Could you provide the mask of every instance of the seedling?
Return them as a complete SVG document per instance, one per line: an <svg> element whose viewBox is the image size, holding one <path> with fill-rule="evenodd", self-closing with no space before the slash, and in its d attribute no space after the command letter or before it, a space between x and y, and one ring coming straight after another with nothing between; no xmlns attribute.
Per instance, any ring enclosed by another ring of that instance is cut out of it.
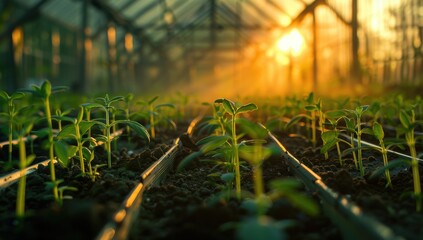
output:
<svg viewBox="0 0 423 240"><path fill-rule="evenodd" d="M413 176L414 193L416 200L416 209L419 213L422 209L422 196L420 182L419 168L418 164L416 148L415 149L416 139L414 135L414 130L417 125L423 125L423 121L416 121L415 118L414 106L412 106L412 109L407 111L403 110L399 114L400 121L404 129L406 142L409 148L411 157L411 164Z"/></svg>
<svg viewBox="0 0 423 240"><path fill-rule="evenodd" d="M7 119L8 127L8 162L9 166L13 165L12 164L12 157L13 143L12 145L13 137L13 127L14 119L18 111L16 110L16 106L14 102L16 100L22 99L25 95L25 94L21 92L17 92L13 93L10 97L6 92L0 90L0 98L5 101L7 102L7 112L3 113L0 113L0 117L4 117Z"/></svg>
<svg viewBox="0 0 423 240"><path fill-rule="evenodd" d="M58 130L61 131L62 129L62 118L70 114L71 113L71 109L67 109L64 111L63 112L59 109L56 110L56 115L52 116L52 119L56 120L58 124Z"/></svg>
<svg viewBox="0 0 423 240"><path fill-rule="evenodd" d="M149 142L150 136L147 130L139 123L134 121L128 120L118 120L110 123L110 112L114 107L111 105L115 102L122 101L124 97L120 96L117 96L110 99L108 95L103 98L96 98L101 103L88 103L82 104L83 107L88 108L98 108L102 109L105 113L105 123L99 121L95 121L95 123L101 126L105 131L105 135L100 136L97 138L105 142L107 154L107 163L109 168L111 168L111 139L112 141L111 134L111 130L115 125L120 124L126 125L132 128L135 132L141 136L145 137Z"/></svg>
<svg viewBox="0 0 423 240"><path fill-rule="evenodd" d="M238 148L238 137L236 131L236 119L239 114L254 111L258 109L255 104L251 103L244 105L239 104L223 98L215 100L215 103L222 104L225 112L229 114L231 118L231 137L230 137L232 144L231 143L232 149L232 163L234 167L235 177L235 186L237 198L240 199L241 195L241 189L240 168Z"/></svg>
<svg viewBox="0 0 423 240"><path fill-rule="evenodd" d="M389 145L386 147L385 148L384 135L384 131L382 125L377 122L375 122L372 129L374 135L379 142L381 149L378 149L381 153L382 154L383 162L385 169L385 175L387 182L386 188L387 187L393 188L392 187L392 186L389 168L387 168L388 164L387 150L389 149L391 145Z"/></svg>
<svg viewBox="0 0 423 240"><path fill-rule="evenodd" d="M93 126L97 123L95 122L91 122L83 121L84 108L81 105L76 119L62 117L61 119L72 123L68 125L57 135L58 142L57 140L55 144L55 149L59 159L65 165L67 165L65 161L71 157L77 152L80 163L80 168L83 175L85 175L85 168L83 150L83 145L86 140L83 139L83 135ZM66 139L75 139L77 146L72 146L68 144L64 141ZM90 140L90 138L87 139Z"/></svg>
<svg viewBox="0 0 423 240"><path fill-rule="evenodd" d="M365 105L361 106L357 106L355 110L351 110L347 109L346 111L353 115L355 121L355 125L354 128L349 128L352 127L347 125L347 127L349 131L355 133L357 140L357 151L358 155L357 156L358 165L361 177L362 176L364 176L364 169L362 161L362 150L361 137L363 133L365 133L372 134L372 133L371 129L367 128L362 128L363 123L362 125L361 119L364 112L368 109L368 105Z"/></svg>
<svg viewBox="0 0 423 240"><path fill-rule="evenodd" d="M29 90L33 95L42 99L45 108L45 112L47 120L48 126L47 130L48 134L49 150L50 165L50 169L51 181L54 183L56 182L56 179L54 163L54 149L53 132L52 119L50 105L50 98L51 94L63 91L67 89L67 87L52 87L50 82L46 79L40 87L35 85L32 86L32 90ZM59 201L59 196L58 191L57 184L54 184L53 189L54 200Z"/></svg>
<svg viewBox="0 0 423 240"><path fill-rule="evenodd" d="M131 106L134 96L134 95L130 93L126 95L124 99L125 106L124 110L125 114L125 118L126 120L130 120L130 115L131 117L130 110ZM126 126L126 130L129 144L131 141L131 134L130 127L128 126Z"/></svg>
<svg viewBox="0 0 423 240"><path fill-rule="evenodd" d="M21 176L19 180L18 186L16 206L16 217L20 218L24 217L25 211L25 199L26 177L26 169L32 162L35 158L35 155L26 156L25 142L23 139L25 135L29 134L33 126L31 122L27 122L27 123L20 126L20 130L18 134L19 156L19 167Z"/></svg>
<svg viewBox="0 0 423 240"><path fill-rule="evenodd" d="M158 122L160 122L155 118L159 116L160 116L160 109L167 107L170 108L175 108L174 104L168 103L154 105L154 103L159 97L157 96L147 101L140 101L139 103L144 105L147 106L148 110L147 115L149 120L150 128L150 134L153 139L156 137L155 127ZM169 119L167 119L169 123L171 123L176 129L176 124L172 121Z"/></svg>

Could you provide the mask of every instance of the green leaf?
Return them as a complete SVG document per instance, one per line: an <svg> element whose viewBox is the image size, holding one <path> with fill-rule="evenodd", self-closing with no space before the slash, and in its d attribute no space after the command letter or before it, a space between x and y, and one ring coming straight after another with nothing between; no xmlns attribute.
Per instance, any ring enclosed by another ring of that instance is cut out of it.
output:
<svg viewBox="0 0 423 240"><path fill-rule="evenodd" d="M127 120L117 120L110 125L112 126L118 124L125 124L129 126L136 134L145 138L149 141L150 141L150 136L147 130L144 126L139 123L135 121Z"/></svg>
<svg viewBox="0 0 423 240"><path fill-rule="evenodd" d="M105 109L106 108L102 105L98 103L83 103L85 104L81 104L81 106L87 109L97 108L101 108Z"/></svg>
<svg viewBox="0 0 423 240"><path fill-rule="evenodd" d="M326 142L325 143L321 148L320 151L322 153L326 153L332 148L336 145L337 140L336 139L333 139L329 140Z"/></svg>
<svg viewBox="0 0 423 240"><path fill-rule="evenodd" d="M79 123L80 133L81 137L82 136L92 127L96 124L98 123L93 121L87 122L88 121L83 121Z"/></svg>
<svg viewBox="0 0 423 240"><path fill-rule="evenodd" d="M25 167L27 167L31 165L34 160L35 160L36 156L35 154L32 154L28 156L27 155L26 160Z"/></svg>
<svg viewBox="0 0 423 240"><path fill-rule="evenodd" d="M254 111L258 109L258 108L255 104L251 103L244 105L239 108L236 110L236 114L244 113Z"/></svg>
<svg viewBox="0 0 423 240"><path fill-rule="evenodd" d="M201 152L193 152L186 157L178 164L177 171L181 171L190 163L197 158L201 156L202 156L203 153Z"/></svg>
<svg viewBox="0 0 423 240"><path fill-rule="evenodd" d="M75 119L70 117L64 116L55 115L51 117L56 120L66 121L72 123L74 123Z"/></svg>
<svg viewBox="0 0 423 240"><path fill-rule="evenodd" d="M382 125L377 122L375 122L373 126L373 133L376 138L380 141L383 140L384 136L384 131Z"/></svg>
<svg viewBox="0 0 423 240"><path fill-rule="evenodd" d="M349 131L354 132L355 130L355 122L354 120L347 117L342 118L344 119L346 126Z"/></svg>
<svg viewBox="0 0 423 240"><path fill-rule="evenodd" d="M325 142L332 141L336 140L338 136L338 132L337 131L329 130L330 131L323 132L321 135L322 140Z"/></svg>
<svg viewBox="0 0 423 240"><path fill-rule="evenodd" d="M342 110L334 110L332 111L327 111L325 114L326 117L330 119L338 119L345 116L345 112Z"/></svg>
<svg viewBox="0 0 423 240"><path fill-rule="evenodd" d="M54 147L56 155L59 161L63 166L68 167L69 163L70 163L69 159L76 155L77 149L77 147L72 145L67 144L66 142L62 140L59 140L54 143Z"/></svg>
<svg viewBox="0 0 423 240"><path fill-rule="evenodd" d="M294 192L296 193L291 193L286 195L292 204L297 208L301 210L307 214L311 216L317 216L319 213L319 207L317 203L303 194Z"/></svg>
<svg viewBox="0 0 423 240"><path fill-rule="evenodd" d="M45 81L44 81L41 87L41 92L43 96L43 97L47 97L51 95L51 83L47 80Z"/></svg>
<svg viewBox="0 0 423 240"><path fill-rule="evenodd" d="M232 102L232 101L225 99L223 99L222 105L226 112L233 116L234 115L236 114L235 107L235 103Z"/></svg>
<svg viewBox="0 0 423 240"><path fill-rule="evenodd" d="M374 135L373 130L370 128L364 128L362 129L361 130L361 131L363 134Z"/></svg>
<svg viewBox="0 0 423 240"><path fill-rule="evenodd" d="M56 93L63 92L69 90L69 88L65 86L54 86L53 88L52 86L51 93Z"/></svg>
<svg viewBox="0 0 423 240"><path fill-rule="evenodd" d="M244 219L239 225L237 229L237 239L248 240L266 239L267 240L276 240L287 239L287 236L284 235L284 231L281 231L279 226L269 217L262 215L264 216L251 217Z"/></svg>
<svg viewBox="0 0 423 240"><path fill-rule="evenodd" d="M48 135L50 130L49 128L44 128L39 130L33 131L32 132L33 134L40 138L42 138Z"/></svg>
<svg viewBox="0 0 423 240"><path fill-rule="evenodd" d="M306 100L306 101L308 104L312 104L314 100L314 93L313 92L309 93L309 94Z"/></svg>
<svg viewBox="0 0 423 240"><path fill-rule="evenodd" d="M394 169L400 167L410 166L411 165L411 161L406 159L397 159L389 161L387 165L379 168L372 172L372 173L369 178L372 179L373 179L382 175L385 173L385 170L389 170Z"/></svg>
<svg viewBox="0 0 423 240"><path fill-rule="evenodd" d="M408 130L411 126L411 122L410 117L406 112L407 111L402 110L400 113L400 121L403 126Z"/></svg>
<svg viewBox="0 0 423 240"><path fill-rule="evenodd" d="M225 135L221 136L216 136L212 135L202 139L196 143L201 146L201 151L204 153L206 153L220 147L230 139L230 137Z"/></svg>
<svg viewBox="0 0 423 240"><path fill-rule="evenodd" d="M155 110L156 108L156 110L164 107L175 108L175 105L170 103L163 103L165 104L160 104L154 107Z"/></svg>
<svg viewBox="0 0 423 240"><path fill-rule="evenodd" d="M319 108L315 105L308 105L304 107L305 110L310 111L317 111L318 109Z"/></svg>
<svg viewBox="0 0 423 240"><path fill-rule="evenodd" d="M79 111L77 117L77 123L79 124L83 119L84 112L84 108L81 106L80 105Z"/></svg>
<svg viewBox="0 0 423 240"><path fill-rule="evenodd" d="M231 172L232 173L225 173L220 176L220 179L226 183L228 183L232 182L235 178L235 174Z"/></svg>
<svg viewBox="0 0 423 240"><path fill-rule="evenodd" d="M285 126L286 129L288 129L293 125L298 123L301 119L306 118L308 117L304 114L300 114L300 115L295 116L292 118L290 120Z"/></svg>
<svg viewBox="0 0 423 240"><path fill-rule="evenodd" d="M156 96L154 97L148 101L148 105L152 105L159 97L160 96Z"/></svg>
<svg viewBox="0 0 423 240"><path fill-rule="evenodd" d="M62 130L56 135L57 139L68 139L70 138L75 139L76 137L76 131L75 126L74 124L70 124L62 128Z"/></svg>
<svg viewBox="0 0 423 240"><path fill-rule="evenodd" d="M290 178L286 178L288 179L280 179L272 180L270 183L270 188L274 191L279 191L283 193L283 192L288 191L299 188L301 185L301 184L298 180Z"/></svg>
<svg viewBox="0 0 423 240"><path fill-rule="evenodd" d="M4 91L0 91L0 97L6 101L7 101L11 98L10 97L7 93L7 92Z"/></svg>
<svg viewBox="0 0 423 240"><path fill-rule="evenodd" d="M117 96L113 97L113 98L109 100L109 104L113 103L114 102L120 101L124 101L124 97L122 96Z"/></svg>

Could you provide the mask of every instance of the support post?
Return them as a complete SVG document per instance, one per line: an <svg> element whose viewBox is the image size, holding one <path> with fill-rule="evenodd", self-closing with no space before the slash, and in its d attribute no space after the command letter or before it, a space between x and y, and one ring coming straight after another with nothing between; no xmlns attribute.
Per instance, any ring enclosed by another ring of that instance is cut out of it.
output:
<svg viewBox="0 0 423 240"><path fill-rule="evenodd" d="M85 92L86 78L86 44L85 44L87 36L87 28L88 10L88 6L89 0L83 0L82 5L82 13L81 34L81 48L79 64L79 77L77 87L76 91L77 90L83 92Z"/></svg>
<svg viewBox="0 0 423 240"><path fill-rule="evenodd" d="M313 42L313 46L312 50L313 56L313 74L312 91L316 93L317 89L318 79L318 58L317 47L318 43L317 28L317 24L316 13L315 8L312 13L312 22Z"/></svg>
<svg viewBox="0 0 423 240"><path fill-rule="evenodd" d="M355 81L361 81L360 65L359 61L359 57L358 53L359 49L358 26L358 0L352 0L352 18L351 22L352 40L352 61L351 72L352 80Z"/></svg>

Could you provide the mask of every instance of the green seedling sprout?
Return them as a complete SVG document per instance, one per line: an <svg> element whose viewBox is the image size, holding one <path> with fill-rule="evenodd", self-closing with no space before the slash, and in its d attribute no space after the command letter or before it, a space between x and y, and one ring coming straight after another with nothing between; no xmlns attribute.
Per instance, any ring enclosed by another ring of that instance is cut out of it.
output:
<svg viewBox="0 0 423 240"><path fill-rule="evenodd" d="M52 116L52 119L56 120L58 124L58 130L61 131L62 129L62 117L64 117L68 115L73 110L69 109L68 109L62 112L60 109L57 109L56 111L56 115Z"/></svg>
<svg viewBox="0 0 423 240"><path fill-rule="evenodd" d="M58 190L58 199L57 203L62 206L64 198L65 199L70 199L73 198L69 196L65 196L64 193L66 191L75 191L79 190L75 187L67 186L61 186L59 187L60 184L64 182L64 180L62 179L60 179L53 183L51 182L50 181L47 185L48 188L57 188Z"/></svg>
<svg viewBox="0 0 423 240"><path fill-rule="evenodd" d="M377 122L374 122L372 130L373 130L373 134L379 142L381 149L378 149L381 153L382 154L383 162L385 169L385 175L387 182L386 187L388 187L392 188L392 184L390 174L389 168L387 168L388 164L388 160L387 153L390 146L385 147L384 136L384 131L382 125Z"/></svg>
<svg viewBox="0 0 423 240"><path fill-rule="evenodd" d="M363 123L362 125L361 119L364 112L368 109L368 105L365 105L361 106L357 106L355 110L351 110L347 109L346 111L352 114L354 118L355 122L355 124L354 128L349 128L351 127L347 126L349 131L355 133L357 140L357 160L360 173L361 176L364 176L364 169L362 161L362 150L361 137L363 133L367 133L372 134L372 133L371 129L367 128L362 128Z"/></svg>
<svg viewBox="0 0 423 240"><path fill-rule="evenodd" d="M124 99L125 107L124 106L125 118L126 120L130 120L130 115L131 117L130 111L131 105L134 98L134 95L130 93L126 95ZM131 141L131 134L130 127L128 126L126 126L126 130L129 144Z"/></svg>
<svg viewBox="0 0 423 240"><path fill-rule="evenodd" d="M132 128L135 132L141 136L145 137L149 142L150 136L147 130L139 123L134 121L128 120L118 120L110 123L110 111L114 108L112 104L119 101L123 101L124 98L121 96L117 96L110 99L108 95L103 98L96 98L101 103L88 103L82 104L83 107L88 108L98 108L102 109L105 113L105 123L98 121L93 121L102 127L105 131L105 135L97 137L101 140L105 142L106 149L107 153L107 163L109 168L111 168L111 141L112 139L111 134L111 130L115 125L120 124L126 125Z"/></svg>
<svg viewBox="0 0 423 240"><path fill-rule="evenodd" d="M241 197L241 188L240 167L238 147L238 137L236 131L236 119L239 114L254 111L258 109L255 104L251 103L244 105L239 104L223 98L215 100L215 103L222 104L225 112L229 114L231 118L231 137L232 147L232 163L234 167L235 179L235 185L236 195L239 200Z"/></svg>
<svg viewBox="0 0 423 240"><path fill-rule="evenodd" d="M58 139L55 143L55 149L59 160L63 165L67 166L67 160L71 157L73 157L77 152L80 163L80 168L83 176L86 173L85 168L83 150L83 145L89 138L86 141L83 137L87 132L90 129L97 123L95 122L88 122L83 120L84 110L82 106L80 106L77 118L62 117L61 119L72 123L63 128L63 130L58 133L57 138ZM66 143L65 139L74 139L77 145L73 146Z"/></svg>
<svg viewBox="0 0 423 240"><path fill-rule="evenodd" d="M67 87L52 87L50 82L46 79L40 87L35 85L32 86L32 90L27 90L35 96L41 98L43 102L44 107L48 125L47 132L48 132L49 152L50 164L49 162L50 169L51 181L54 183L56 182L56 177L54 163L54 146L53 133L52 118L50 104L50 98L51 94L67 90ZM57 202L59 200L59 196L58 191L57 184L54 184L53 187L53 192L54 198Z"/></svg>
<svg viewBox="0 0 423 240"><path fill-rule="evenodd" d="M26 169L32 162L35 158L35 155L26 156L26 151L24 137L25 135L29 134L33 126L32 123L27 123L22 126L18 134L19 156L19 167L21 176L18 183L17 197L16 206L16 214L17 218L23 218L25 214L25 203L26 173Z"/></svg>
<svg viewBox="0 0 423 240"><path fill-rule="evenodd" d="M254 189L255 193L255 198L258 207L257 212L259 215L263 215L267 209L270 201L265 193L264 188L262 173L262 168L263 162L271 156L273 152L270 148L262 146L266 143L267 131L260 126L249 121L245 120L241 126L244 130L252 139L248 143L252 143L252 146L247 144L247 142L241 142L239 148L240 156L248 162L252 166L253 174Z"/></svg>
<svg viewBox="0 0 423 240"><path fill-rule="evenodd" d="M415 128L418 124L422 125L423 123L422 121L416 121L415 118L414 105L413 108L408 111L402 110L399 115L400 121L404 129L406 142L409 148L411 157L411 164L413 176L414 193L416 200L416 211L419 212L422 210L422 197L420 181L419 168L418 164L416 148L415 149L416 139L413 132Z"/></svg>
<svg viewBox="0 0 423 240"><path fill-rule="evenodd" d="M25 95L24 93L20 92L16 92L9 96L5 91L0 91L0 99L1 99L7 102L7 112L3 113L0 113L0 117L4 117L7 119L8 127L8 143L9 141L8 148L8 163L11 167L12 163L12 157L13 143L12 145L13 137L13 127L14 119L17 113L16 106L14 102L16 100L22 99Z"/></svg>
<svg viewBox="0 0 423 240"><path fill-rule="evenodd" d="M155 139L156 137L155 127L158 122L155 118L160 115L159 111L161 110L159 109L166 107L171 108L175 108L174 104L168 103L161 104L155 105L154 103L159 97L160 96L156 96L151 99L147 101L140 101L139 103L144 105L147 106L148 110L147 114L148 114L149 121L150 127L150 132L151 138ZM171 121L169 121L175 128L176 124Z"/></svg>
<svg viewBox="0 0 423 240"><path fill-rule="evenodd" d="M340 142L343 142L349 145L349 143L339 138L339 133L342 131L337 128L337 127L340 120L344 119L345 115L344 111L338 110L334 110L336 111L329 111L325 113L326 116L329 121L331 129L326 131L321 134L321 137L324 144L323 145L321 149L321 153L327 154L330 149L335 146L337 150L339 163L342 167L344 164L342 157L341 149L340 146Z"/></svg>
<svg viewBox="0 0 423 240"><path fill-rule="evenodd" d="M92 148L97 145L95 141L95 139L91 139L90 142L89 148L85 147L83 147L83 153L84 157L87 161L88 171L89 169L88 175L91 179L93 182L97 179L95 178L100 175L98 171L97 172L98 168L99 168L107 166L107 164L98 164L94 166L94 169L92 166L92 164L91 164L95 157L94 149Z"/></svg>

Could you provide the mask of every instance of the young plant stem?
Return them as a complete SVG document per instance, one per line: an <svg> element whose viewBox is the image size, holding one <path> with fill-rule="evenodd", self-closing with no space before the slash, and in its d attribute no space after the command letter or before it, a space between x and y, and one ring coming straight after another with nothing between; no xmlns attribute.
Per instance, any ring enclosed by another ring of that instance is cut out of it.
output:
<svg viewBox="0 0 423 240"><path fill-rule="evenodd" d="M76 123L75 125L76 139L78 151L80 163L80 167L81 169L82 175L85 175L85 168L83 155L82 148L82 141L80 131L79 123Z"/></svg>
<svg viewBox="0 0 423 240"><path fill-rule="evenodd" d="M54 150L52 124L51 112L50 105L49 96L47 96L44 101L47 118L48 126L48 132L49 150L50 164L49 162L50 169L51 181L54 183L56 182L55 168L54 163ZM54 185L53 190L54 199L57 201L59 200L58 188L57 184L53 184Z"/></svg>
<svg viewBox="0 0 423 240"><path fill-rule="evenodd" d="M16 215L18 218L22 218L24 216L25 212L25 198L26 178L26 156L25 141L24 141L22 136L20 134L18 138L19 149L20 169L20 173L21 177L20 177L18 185L17 199L16 206Z"/></svg>
<svg viewBox="0 0 423 240"><path fill-rule="evenodd" d="M253 171L254 187L256 199L260 199L262 196L264 192L263 181L262 174L261 161L259 161L254 164L253 165ZM260 157L261 145L259 144L255 144L255 150L254 152L256 156L255 155L255 159L258 159Z"/></svg>
<svg viewBox="0 0 423 240"><path fill-rule="evenodd" d="M232 137L233 147L232 145L233 151L233 157L232 164L234 165L235 175L235 183L236 195L239 200L241 197L241 188L240 169L239 156L237 139L236 130L236 114L233 114L232 117Z"/></svg>
<svg viewBox="0 0 423 240"><path fill-rule="evenodd" d="M412 170L413 176L414 193L416 198L416 211L419 212L422 210L421 188L420 181L419 168L418 166L417 155L415 147L414 131L413 130L411 131L406 133L406 140L410 150L410 154L412 158L411 163Z"/></svg>
<svg viewBox="0 0 423 240"><path fill-rule="evenodd" d="M150 133L152 138L154 139L155 137L155 129L154 116L154 112L153 105L151 105L149 106L150 110L149 108L150 112Z"/></svg>
<svg viewBox="0 0 423 240"><path fill-rule="evenodd" d="M111 141L110 124L109 113L109 109L106 108L105 115L106 113L106 120L105 118L106 124L106 146L107 156L108 164L108 168L111 168Z"/></svg>
<svg viewBox="0 0 423 240"><path fill-rule="evenodd" d="M384 166L386 166L388 165L387 150L384 144L383 140L380 141L381 150ZM385 170L385 175L387 182L387 187L391 187L392 189L392 184L390 174L389 168Z"/></svg>
<svg viewBox="0 0 423 240"><path fill-rule="evenodd" d="M356 153L354 150L352 153L353 154L353 158L355 166L355 168L358 170L359 169L358 164ZM350 135L350 143L352 148L354 148L354 135L352 132Z"/></svg>
<svg viewBox="0 0 423 240"><path fill-rule="evenodd" d="M340 147L339 142L336 142L336 146L338 155L338 159L339 159L340 166L343 166L344 164L344 162L342 158L342 155Z"/></svg>
<svg viewBox="0 0 423 240"><path fill-rule="evenodd" d="M361 139L361 133L362 135L361 126L361 119L359 116L357 119L357 138L358 162L360 174L362 176L364 176L364 170L362 160L362 156Z"/></svg>
<svg viewBox="0 0 423 240"><path fill-rule="evenodd" d="M86 118L87 122L90 122L91 118L90 119L91 111L89 109L85 109ZM89 128L88 131L88 138L91 138L91 128Z"/></svg>
<svg viewBox="0 0 423 240"><path fill-rule="evenodd" d="M316 146L316 119L315 120L316 116L314 115L316 115L314 110L312 111L311 112L311 120L312 136L312 142L314 149Z"/></svg>
<svg viewBox="0 0 423 240"><path fill-rule="evenodd" d="M113 139L113 149L116 149L114 150L118 149L117 144L117 140L115 139ZM112 115L112 119L111 123L113 123L115 120L115 115L116 115L113 111ZM112 130L114 134L116 131L116 125L115 123L112 127Z"/></svg>
<svg viewBox="0 0 423 240"><path fill-rule="evenodd" d="M10 117L9 120L9 132L8 139L9 143L8 148L8 163L11 164L12 162L12 158L13 146L12 141L13 143L13 117Z"/></svg>

